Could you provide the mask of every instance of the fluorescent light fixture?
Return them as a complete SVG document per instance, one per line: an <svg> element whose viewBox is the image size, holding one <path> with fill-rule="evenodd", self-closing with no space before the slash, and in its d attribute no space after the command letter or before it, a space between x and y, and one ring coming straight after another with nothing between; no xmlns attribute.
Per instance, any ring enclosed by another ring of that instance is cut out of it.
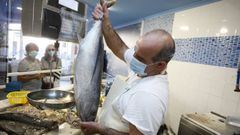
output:
<svg viewBox="0 0 240 135"><path fill-rule="evenodd" d="M189 26L185 25L184 26L180 26L180 30L187 31L189 31Z"/></svg>
<svg viewBox="0 0 240 135"><path fill-rule="evenodd" d="M19 10L22 10L22 7L15 7Z"/></svg>
<svg viewBox="0 0 240 135"><path fill-rule="evenodd" d="M224 34L228 33L228 29L226 27L222 27L220 30L221 35L222 34Z"/></svg>

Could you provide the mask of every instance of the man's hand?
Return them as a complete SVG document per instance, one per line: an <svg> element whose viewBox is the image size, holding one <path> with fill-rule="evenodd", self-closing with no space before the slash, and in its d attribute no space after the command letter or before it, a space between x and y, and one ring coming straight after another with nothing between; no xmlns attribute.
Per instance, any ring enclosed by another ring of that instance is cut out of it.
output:
<svg viewBox="0 0 240 135"><path fill-rule="evenodd" d="M99 123L93 122L82 122L81 121L80 126L85 135L89 135L98 133L102 135L128 135L128 133L124 133L116 130L115 129L107 128L103 126L102 127ZM135 135L134 133L133 135Z"/></svg>
<svg viewBox="0 0 240 135"><path fill-rule="evenodd" d="M107 3L105 0L101 6L101 4L97 4L97 7L96 5L95 9L92 14L94 19L97 20L99 20L104 19L109 17L109 12L107 7Z"/></svg>
<svg viewBox="0 0 240 135"><path fill-rule="evenodd" d="M123 42L119 35L116 33L111 24L109 18L109 11L107 7L108 4L105 0L101 5L99 4L96 6L94 12L92 14L94 19L97 20L103 20L102 23L102 31L107 45L117 57L124 61L125 61L124 56L125 51L128 49L127 45Z"/></svg>
<svg viewBox="0 0 240 135"><path fill-rule="evenodd" d="M92 134L99 133L101 129L101 127L98 123L94 122L82 122L80 123L81 129L84 133L85 134L87 135Z"/></svg>

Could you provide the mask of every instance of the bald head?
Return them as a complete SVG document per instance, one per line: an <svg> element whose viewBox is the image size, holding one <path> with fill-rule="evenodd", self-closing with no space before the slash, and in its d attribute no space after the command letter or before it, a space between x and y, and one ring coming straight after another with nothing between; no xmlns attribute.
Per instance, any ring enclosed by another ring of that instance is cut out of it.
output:
<svg viewBox="0 0 240 135"><path fill-rule="evenodd" d="M37 45L34 43L31 43L27 44L25 48L26 52L37 51L39 50Z"/></svg>
<svg viewBox="0 0 240 135"><path fill-rule="evenodd" d="M145 36L153 36L155 40L154 48L156 49L155 55L152 57L152 61L154 62L158 62L163 61L169 62L173 56L175 52L175 43L171 35L166 31L162 29L157 29L152 31L151 31L145 34Z"/></svg>

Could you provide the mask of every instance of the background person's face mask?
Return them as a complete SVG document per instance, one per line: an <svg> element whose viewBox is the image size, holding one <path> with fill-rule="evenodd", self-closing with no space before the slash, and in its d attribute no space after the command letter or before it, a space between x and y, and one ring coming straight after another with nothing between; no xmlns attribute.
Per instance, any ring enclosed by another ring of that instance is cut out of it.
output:
<svg viewBox="0 0 240 135"><path fill-rule="evenodd" d="M32 58L35 58L37 56L38 52L36 51L32 51L27 54Z"/></svg>
<svg viewBox="0 0 240 135"><path fill-rule="evenodd" d="M48 52L49 56L53 57L55 53L55 51L51 51L53 50L49 51Z"/></svg>

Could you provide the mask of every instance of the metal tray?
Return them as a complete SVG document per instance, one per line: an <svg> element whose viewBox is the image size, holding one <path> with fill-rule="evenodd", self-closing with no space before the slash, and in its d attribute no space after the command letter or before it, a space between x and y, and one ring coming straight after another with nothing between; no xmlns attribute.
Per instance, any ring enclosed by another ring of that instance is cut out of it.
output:
<svg viewBox="0 0 240 135"><path fill-rule="evenodd" d="M39 109L44 109L48 108L53 109L64 109L73 107L75 104L74 93L66 91L56 90L38 90L40 91L35 91L28 94L27 97L29 103L33 106Z"/></svg>
<svg viewBox="0 0 240 135"><path fill-rule="evenodd" d="M228 116L226 119L226 123L233 126L240 127L240 117L234 116Z"/></svg>

